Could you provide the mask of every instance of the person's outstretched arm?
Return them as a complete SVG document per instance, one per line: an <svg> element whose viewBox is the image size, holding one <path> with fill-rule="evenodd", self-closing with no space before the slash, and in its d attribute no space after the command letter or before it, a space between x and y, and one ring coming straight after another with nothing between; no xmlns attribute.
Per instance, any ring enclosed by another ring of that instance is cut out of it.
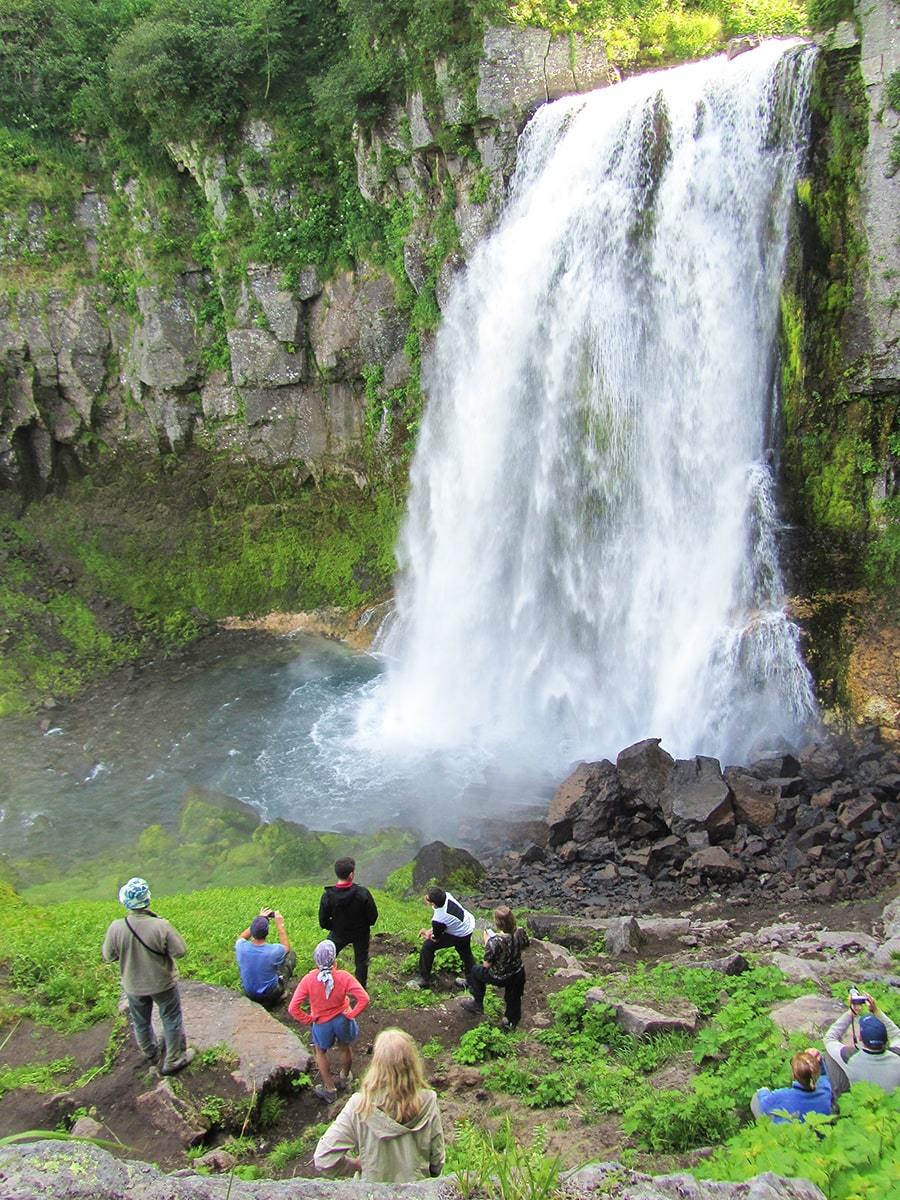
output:
<svg viewBox="0 0 900 1200"><path fill-rule="evenodd" d="M841 1014L829 1028L826 1032L823 1039L826 1051L830 1058L843 1067L849 1056L843 1052L851 1049L843 1045L843 1038L850 1025L853 1015L850 1010Z"/></svg>

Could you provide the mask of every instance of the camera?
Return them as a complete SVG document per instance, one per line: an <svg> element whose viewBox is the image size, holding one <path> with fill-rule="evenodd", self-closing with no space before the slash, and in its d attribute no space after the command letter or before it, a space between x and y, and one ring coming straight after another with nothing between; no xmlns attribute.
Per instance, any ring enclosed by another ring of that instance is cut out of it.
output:
<svg viewBox="0 0 900 1200"><path fill-rule="evenodd" d="M863 993L855 986L851 986L849 990L849 1000L851 1007L856 1008L864 1006L867 1002L867 996Z"/></svg>
<svg viewBox="0 0 900 1200"><path fill-rule="evenodd" d="M260 914L270 920L274 918L275 910L267 907L262 909Z"/></svg>

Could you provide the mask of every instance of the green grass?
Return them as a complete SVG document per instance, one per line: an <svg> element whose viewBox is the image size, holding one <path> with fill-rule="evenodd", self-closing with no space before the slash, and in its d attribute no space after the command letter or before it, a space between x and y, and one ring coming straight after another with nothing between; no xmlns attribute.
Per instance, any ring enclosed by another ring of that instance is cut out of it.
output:
<svg viewBox="0 0 900 1200"><path fill-rule="evenodd" d="M4 985L16 998L6 997L5 1011L7 1018L23 1015L62 1030L73 1031L115 1014L120 992L118 967L100 962L100 950L107 925L124 911L115 901L72 901L66 904L42 906L26 903L6 887L0 891L0 961L8 970ZM170 920L186 939L190 953L178 963L182 976L236 989L240 987L233 949L235 937L264 903L273 904L284 913L289 936L299 955L298 973L305 971L322 933L317 922L320 887L218 888L154 899L155 910ZM411 948L418 944L417 932L422 923L421 903L400 901L376 891L380 915L378 928L403 939ZM373 996L404 1006L414 994L405 990L405 977L392 980L381 977L373 985ZM417 1003L427 1002L419 993Z"/></svg>

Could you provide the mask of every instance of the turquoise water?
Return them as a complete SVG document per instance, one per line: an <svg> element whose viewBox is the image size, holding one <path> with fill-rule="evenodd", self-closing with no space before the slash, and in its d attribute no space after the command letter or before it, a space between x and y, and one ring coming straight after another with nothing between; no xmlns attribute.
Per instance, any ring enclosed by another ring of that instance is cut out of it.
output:
<svg viewBox="0 0 900 1200"><path fill-rule="evenodd" d="M357 740L358 705L379 686L384 664L378 656L354 652L337 642L306 634L283 638L225 632L202 643L182 659L152 664L130 681L122 672L80 700L34 718L2 722L4 750L0 764L0 847L13 858L44 856L68 864L126 841L152 823L176 826L182 798L195 785L215 789L254 804L265 818L285 817L314 828L363 832L394 824L458 842L465 837L467 822L508 800L541 799L549 786L500 775L471 756L427 754L387 758Z"/></svg>

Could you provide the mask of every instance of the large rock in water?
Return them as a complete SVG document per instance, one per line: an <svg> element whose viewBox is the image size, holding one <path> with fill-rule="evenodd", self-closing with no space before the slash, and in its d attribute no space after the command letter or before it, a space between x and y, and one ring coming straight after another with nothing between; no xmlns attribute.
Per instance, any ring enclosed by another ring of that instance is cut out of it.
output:
<svg viewBox="0 0 900 1200"><path fill-rule="evenodd" d="M734 814L730 790L717 760L706 756L698 756L693 759L676 761L669 782L659 798L662 811L670 830L679 837L694 831L702 830L708 833L711 842L724 841L734 830Z"/></svg>
<svg viewBox="0 0 900 1200"><path fill-rule="evenodd" d="M5 1200L33 1200L37 1195L46 1200L122 1200L122 1196L151 1200L259 1200L453 1200L461 1195L452 1176L403 1185L325 1179L257 1180L250 1181L196 1175L189 1172L167 1175L149 1164L117 1159L99 1147L83 1143L44 1141L0 1148L0 1192ZM739 1184L695 1180L686 1174L652 1177L627 1170L616 1163L590 1164L563 1177L582 1194L614 1194L617 1200L825 1200L818 1188L804 1180L787 1180L769 1173ZM607 1191L610 1175L616 1184L614 1192Z"/></svg>

